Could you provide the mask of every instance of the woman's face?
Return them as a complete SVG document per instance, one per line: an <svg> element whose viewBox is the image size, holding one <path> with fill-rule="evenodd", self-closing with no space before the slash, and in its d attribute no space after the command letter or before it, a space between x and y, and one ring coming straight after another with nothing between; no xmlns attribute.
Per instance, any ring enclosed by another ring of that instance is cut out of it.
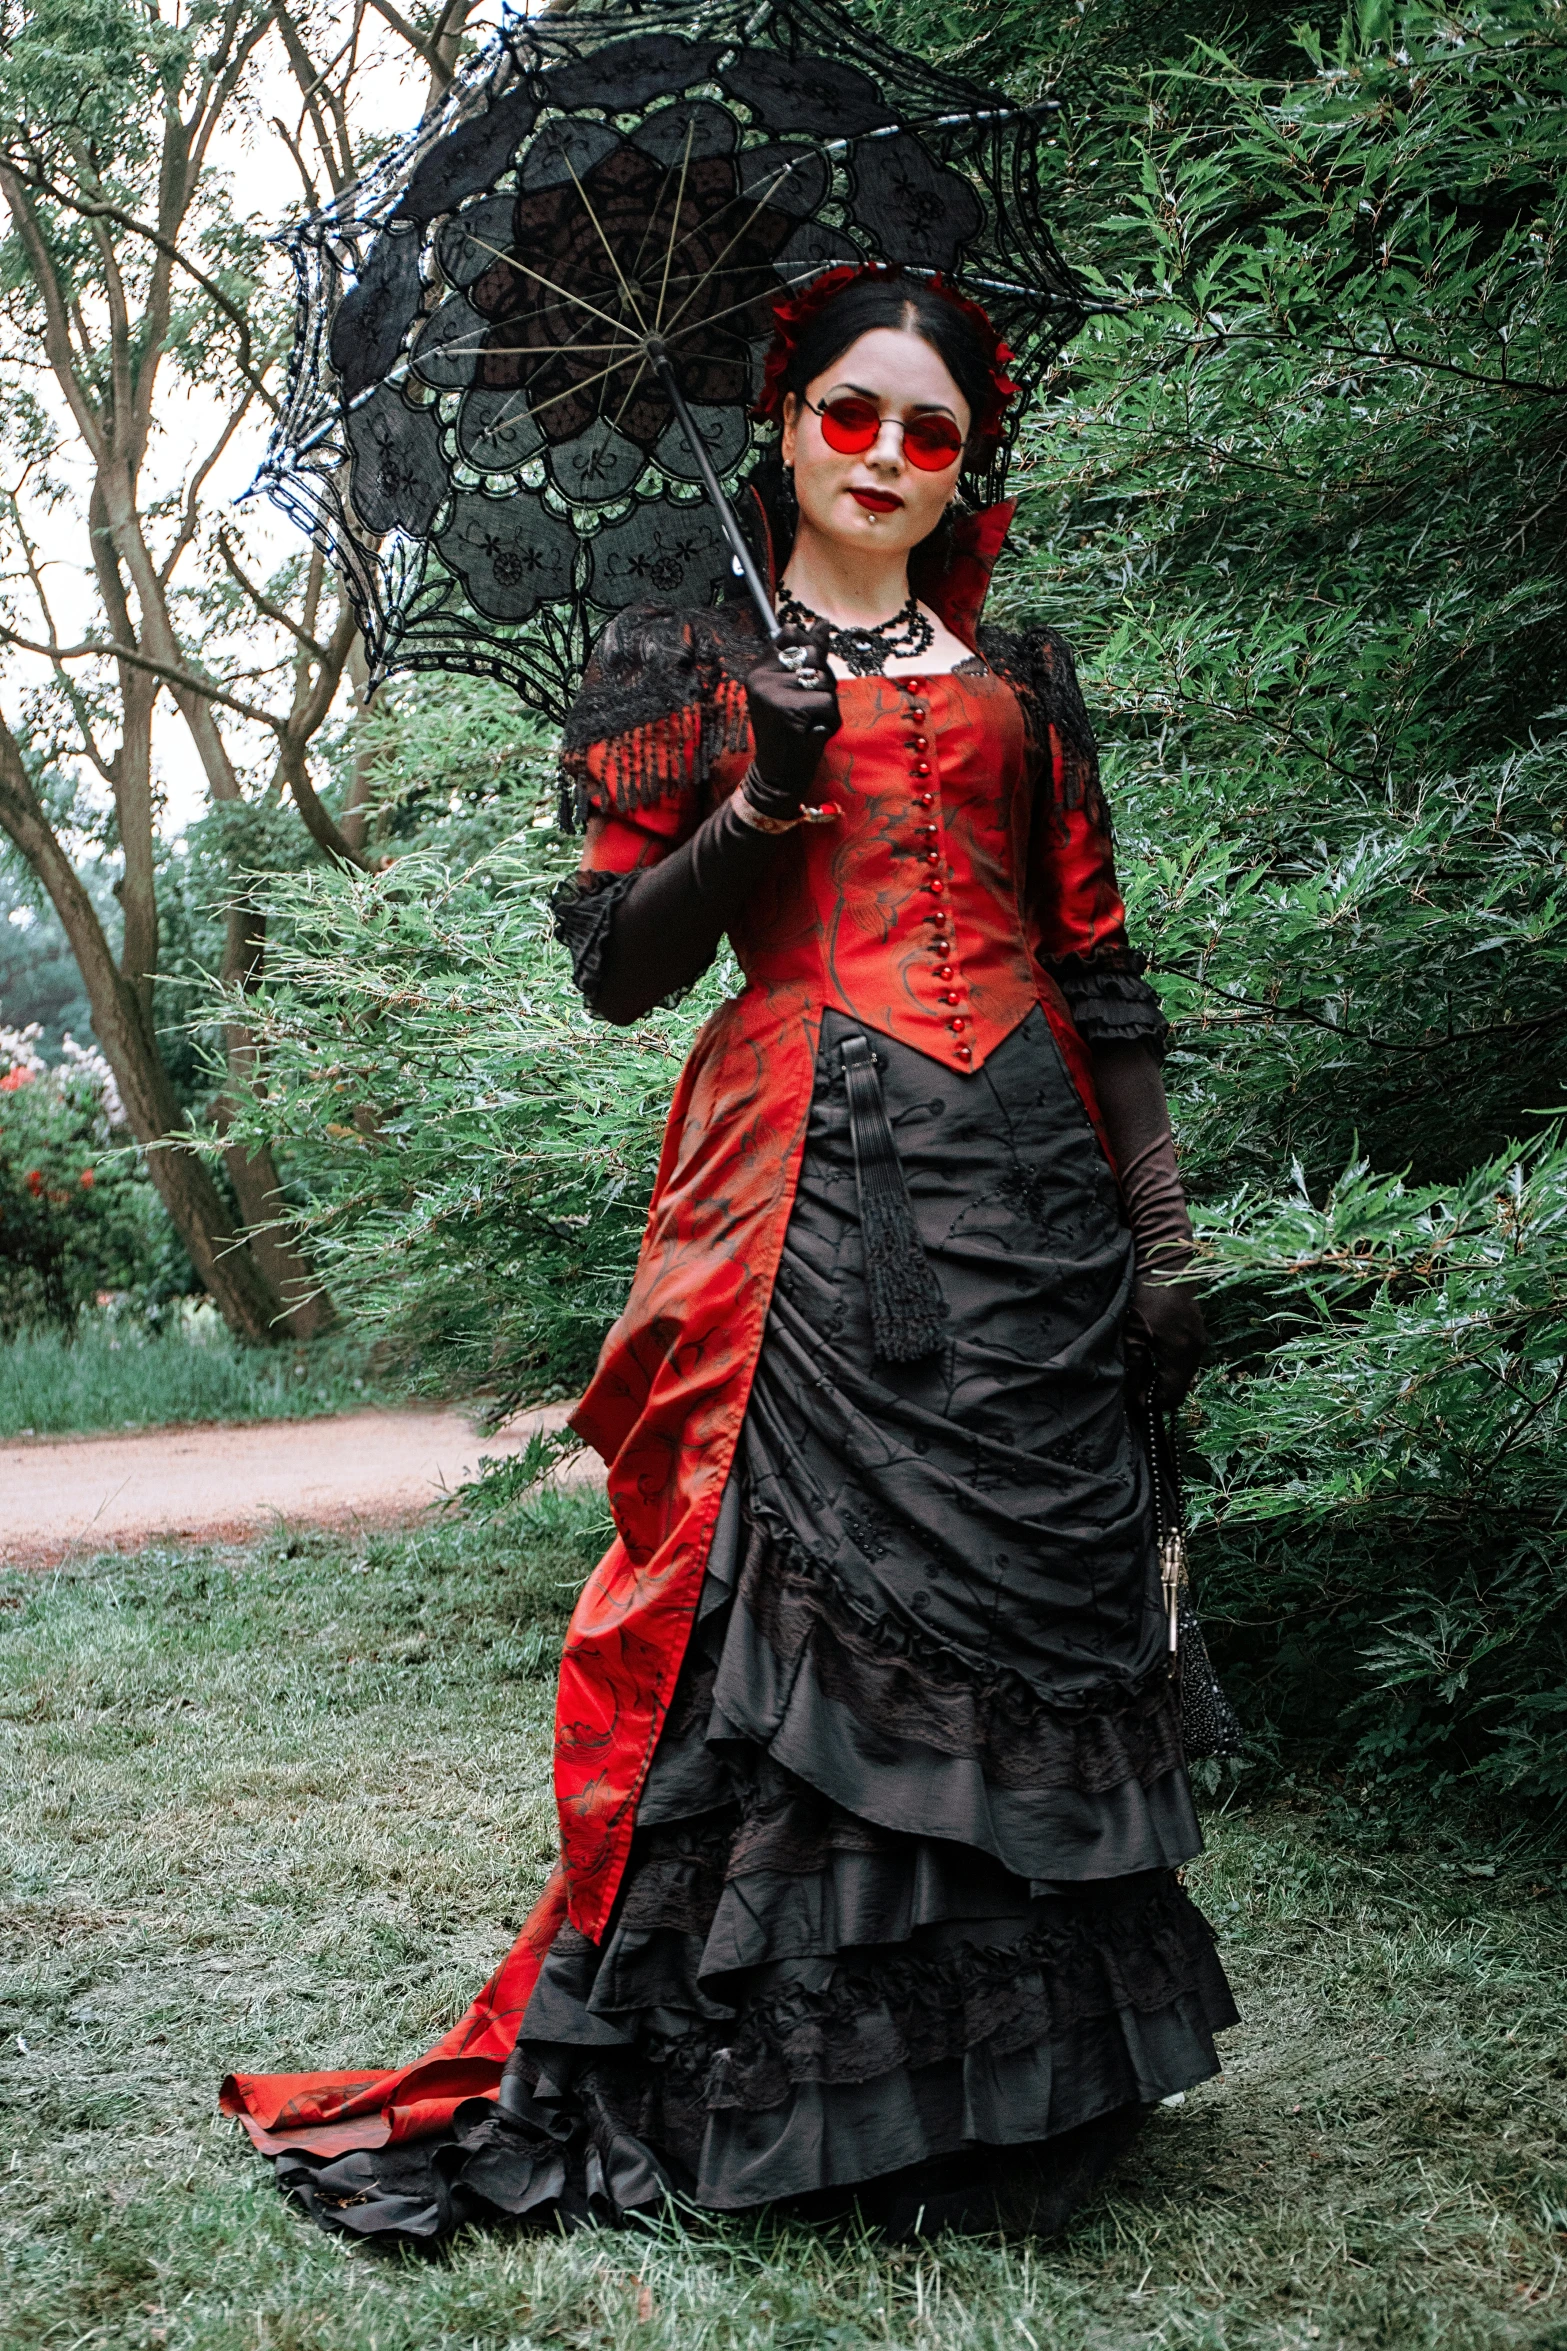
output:
<svg viewBox="0 0 1567 2351"><path fill-rule="evenodd" d="M962 449L937 471L911 465L904 449L903 424L923 414L950 418L966 441L971 419L969 406L936 350L920 336L900 329L877 328L862 335L807 387L804 403L791 393L785 397L782 460L792 468L802 524L838 545L882 553L909 550L930 534L956 492ZM873 403L882 421L875 441L861 454L844 454L829 445L819 410L829 401L855 397Z"/></svg>

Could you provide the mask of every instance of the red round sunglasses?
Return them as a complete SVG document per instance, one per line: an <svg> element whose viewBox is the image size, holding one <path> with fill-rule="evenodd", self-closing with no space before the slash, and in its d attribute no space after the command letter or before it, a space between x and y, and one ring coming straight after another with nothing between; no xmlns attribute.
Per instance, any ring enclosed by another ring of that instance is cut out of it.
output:
<svg viewBox="0 0 1567 2351"><path fill-rule="evenodd" d="M883 418L876 404L867 397L845 394L819 405L806 399L802 403L821 418L824 441L839 454L860 455L873 448L886 421L898 423L902 432L904 451L910 464L924 471L941 471L959 459L965 443L954 418L938 412L920 414L906 421Z"/></svg>

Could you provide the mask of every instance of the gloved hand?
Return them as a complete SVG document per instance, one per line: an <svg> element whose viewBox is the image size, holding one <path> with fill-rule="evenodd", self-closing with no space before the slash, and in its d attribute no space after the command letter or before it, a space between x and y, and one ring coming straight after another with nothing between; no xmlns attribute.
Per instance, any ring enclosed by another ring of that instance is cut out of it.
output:
<svg viewBox="0 0 1567 2351"><path fill-rule="evenodd" d="M747 674L746 689L755 750L755 773L747 781L746 796L761 814L787 821L797 819L806 801L826 742L842 723L836 684L828 663L828 623L818 622L809 632L789 626ZM820 682L807 686L779 657L781 650L806 647L812 656L807 673Z"/></svg>
<svg viewBox="0 0 1567 2351"><path fill-rule="evenodd" d="M1160 1406L1173 1411L1188 1394L1209 1345L1195 1286L1140 1273L1134 1282L1125 1335L1128 1384L1135 1398L1145 1395L1151 1383Z"/></svg>

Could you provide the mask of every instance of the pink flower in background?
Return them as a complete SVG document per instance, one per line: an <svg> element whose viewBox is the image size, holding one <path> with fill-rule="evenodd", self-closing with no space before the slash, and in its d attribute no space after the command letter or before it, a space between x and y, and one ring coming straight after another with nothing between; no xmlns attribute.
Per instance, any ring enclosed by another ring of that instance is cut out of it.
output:
<svg viewBox="0 0 1567 2351"><path fill-rule="evenodd" d="M25 1067L17 1064L0 1077L0 1091L16 1091L30 1082L33 1073Z"/></svg>

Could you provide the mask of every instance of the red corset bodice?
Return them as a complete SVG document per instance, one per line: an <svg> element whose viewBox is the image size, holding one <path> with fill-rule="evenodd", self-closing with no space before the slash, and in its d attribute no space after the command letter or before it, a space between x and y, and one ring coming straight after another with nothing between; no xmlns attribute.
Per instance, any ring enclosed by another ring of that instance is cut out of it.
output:
<svg viewBox="0 0 1567 2351"><path fill-rule="evenodd" d="M1003 681L979 666L947 676L851 679L839 687L844 725L826 750L813 796L842 808L838 822L801 829L779 857L775 880L758 892L733 943L752 985L803 980L817 1000L960 1067L977 1067L1039 1000L1041 981L1021 897L1030 821L1023 723L1016 697Z"/></svg>
<svg viewBox="0 0 1567 2351"><path fill-rule="evenodd" d="M1068 1017L1047 965L1125 946L1124 916L1098 782L1049 725L1046 741L1032 740L1018 696L1008 679L979 662L945 675L841 680L842 727L827 745L813 792L843 811L833 823L803 827L786 840L733 935L736 952L753 990L792 989L963 1068L976 1069L1038 1001L1058 1025ZM740 783L752 753L741 688L735 686L724 726L706 756L692 721L670 722L661 749L670 773L655 795L592 819L584 864L591 870L625 871L656 860L689 835L706 811ZM589 755L613 783L615 745Z"/></svg>

